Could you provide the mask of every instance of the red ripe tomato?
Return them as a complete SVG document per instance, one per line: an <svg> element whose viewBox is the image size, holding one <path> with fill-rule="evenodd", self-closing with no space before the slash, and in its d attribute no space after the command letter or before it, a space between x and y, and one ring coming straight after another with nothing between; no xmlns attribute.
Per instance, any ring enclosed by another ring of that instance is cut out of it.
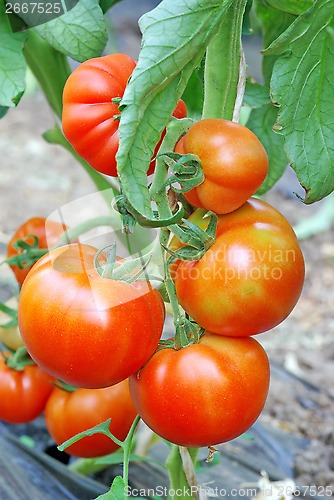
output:
<svg viewBox="0 0 334 500"><path fill-rule="evenodd" d="M54 389L46 405L44 414L47 429L58 446L75 435L111 418L109 429L112 434L120 440L124 440L137 413L130 395L128 380L125 380L113 386L101 389L78 389L73 392L68 392L59 388ZM85 437L68 447L65 451L71 455L88 458L110 454L119 447L114 441L105 435L100 433Z"/></svg>
<svg viewBox="0 0 334 500"><path fill-rule="evenodd" d="M79 155L89 163L91 167L100 172L112 176L117 176L116 161L116 155L119 143L118 133L119 121L119 105L112 102L112 98L121 98L124 93L127 83L136 65L135 61L125 54L113 54L88 60L79 65L69 77L64 86L62 123L65 136ZM180 100L173 114L177 118L186 117L186 107L184 102ZM155 161L152 160L148 170L148 175L154 172ZM156 147L156 153L161 144Z"/></svg>
<svg viewBox="0 0 334 500"><path fill-rule="evenodd" d="M0 354L0 419L13 424L25 423L33 420L39 416L43 411L48 398L54 387L52 384L53 379L36 365L29 365L18 371L6 365L4 358ZM8 352L6 356L10 356Z"/></svg>
<svg viewBox="0 0 334 500"><path fill-rule="evenodd" d="M215 242L198 261L178 261L171 270L180 304L191 317L200 325L213 333L230 336L245 336L254 335L269 330L283 321L290 313L298 301L304 282L304 259L296 237L288 221L275 209L263 201L251 199L235 212L219 216ZM195 212L189 219L203 228L208 224L201 210ZM175 250L180 245L174 237L170 247Z"/></svg>
<svg viewBox="0 0 334 500"><path fill-rule="evenodd" d="M252 338L236 339L214 335L207 332L201 337L200 342L178 350L168 348L159 350L139 372L130 378L130 389L133 400L139 414L145 423L156 433L171 442L185 447L197 447L214 445L233 439L247 430L257 419L263 408L268 392L270 373L268 358L264 350L258 342Z"/></svg>
<svg viewBox="0 0 334 500"><path fill-rule="evenodd" d="M76 243L52 250L38 261L27 276L20 293L18 312L19 326L23 340L30 355L41 368L63 381L78 387L95 388L107 387L127 378L141 367L155 351L163 329L165 309L161 296L147 281L137 281L132 284L101 277L95 269L93 259L98 249L88 245Z"/></svg>
<svg viewBox="0 0 334 500"><path fill-rule="evenodd" d="M56 245L59 239L66 230L66 226L57 222L48 220L42 217L35 217L28 220L18 228L10 240L7 247L7 258L15 256L19 254L18 250L13 246L16 241L23 240L30 244L34 243L33 235L38 238L38 247L42 249L46 249L55 245ZM32 266L26 267L22 269L15 265L11 265L11 267L19 284L22 285L24 280Z"/></svg>
<svg viewBox="0 0 334 500"><path fill-rule="evenodd" d="M201 161L205 180L200 185L183 194L187 200L195 206L221 214L232 212L248 200L257 190L263 182L268 172L268 159L265 149L252 131L241 125L224 119L205 119L195 123L181 139L175 147L175 151L181 154L191 153L197 155Z"/></svg>

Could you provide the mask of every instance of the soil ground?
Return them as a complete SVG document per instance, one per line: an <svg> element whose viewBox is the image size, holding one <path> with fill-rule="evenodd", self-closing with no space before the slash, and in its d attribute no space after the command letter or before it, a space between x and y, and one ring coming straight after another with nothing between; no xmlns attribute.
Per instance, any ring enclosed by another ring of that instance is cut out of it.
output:
<svg viewBox="0 0 334 500"><path fill-rule="evenodd" d="M266 349L273 363L278 363L296 378L287 380L282 377L273 377L268 400L261 419L272 426L307 439L308 446L296 455L294 465L296 478L300 484L334 487L334 321L334 228L301 242L306 262L306 281L301 299L290 317L275 329L258 337ZM95 192L95 188L89 177L68 153L57 146L47 144L41 136L44 131L53 126L53 118L42 96L37 91L25 96L16 110L11 110L0 122L0 155L1 159L0 178L0 251L4 253L6 243L18 225L34 215L46 216L62 206L81 197ZM265 199L285 214L292 224L310 217L321 205L307 207L292 193L299 188L293 175L289 173ZM0 270L0 286L6 286L6 295L10 288L15 289L14 281L9 270L3 266ZM136 55L136 48L132 47L132 56Z"/></svg>

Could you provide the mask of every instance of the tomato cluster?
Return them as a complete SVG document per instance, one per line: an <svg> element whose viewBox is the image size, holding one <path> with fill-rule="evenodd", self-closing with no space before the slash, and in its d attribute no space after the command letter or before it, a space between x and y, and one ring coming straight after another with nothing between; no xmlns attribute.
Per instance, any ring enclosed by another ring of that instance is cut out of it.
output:
<svg viewBox="0 0 334 500"><path fill-rule="evenodd" d="M273 328L288 316L299 298L304 280L304 260L294 232L285 218L275 209L263 201L252 198L235 211L218 217L215 241L199 260L178 260L171 265L171 272L179 302L183 308L205 331L199 342L177 351L169 348L158 351L138 373L130 378L131 394L141 417L156 433L177 444L192 447L221 443L240 435L252 425L261 413L268 393L270 373L267 355L259 343L250 336ZM205 210L197 209L189 218L190 222L202 229L207 228L209 219ZM177 252L183 245L175 236L170 243L170 250Z"/></svg>
<svg viewBox="0 0 334 500"><path fill-rule="evenodd" d="M217 213L217 224L213 243L199 259L185 258L184 245L175 235L169 243L169 250L174 257L170 270L179 303L192 320L205 330L199 341L179 350L169 348L158 351L138 373L130 378L131 394L141 417L156 433L173 442L183 446L194 447L218 444L240 435L252 425L261 413L268 393L270 374L268 357L260 344L250 336L272 329L288 316L297 302L302 290L304 279L304 260L296 237L288 221L275 209L266 202L251 197L267 175L268 161L264 148L252 132L245 127L225 120L207 119L195 123L176 145L175 152L196 154L201 161L205 180L198 186L185 193L186 199L196 208L188 220L188 225L206 231L212 212Z"/></svg>
<svg viewBox="0 0 334 500"><path fill-rule="evenodd" d="M6 361L12 357L8 354L0 360L0 391L2 402L0 410L0 419L13 423L29 422L44 412L46 427L56 443L60 444L74 435L110 418L109 431L120 440L124 440L137 413L130 394L128 376L143 366L156 349L161 336L165 315L165 308L161 296L147 280L117 281L98 274L107 263L107 257L101 252L95 262L99 250L91 246L77 243L51 248L65 228L42 218L34 218L23 224L15 233L8 245L8 255L14 255L16 241L20 240L31 244L36 243L36 248L45 250L45 254L35 264L19 269L25 273L17 274L17 266L11 266L21 287L18 308L19 326L7 327L18 304L14 297L3 306L0 331L2 344L14 350L26 345L32 358L38 364L32 364L31 357L26 366L12 366ZM66 450L73 456L91 457L109 454L119 446L107 436L99 434L83 438ZM67 388L70 383L78 387L73 392ZM61 382L63 387L54 387L57 377ZM98 273L97 264L101 267Z"/></svg>
<svg viewBox="0 0 334 500"><path fill-rule="evenodd" d="M22 406L23 415L10 417L12 403L3 406L0 417L11 422L34 418L45 409L46 428L58 443L111 417L110 429L119 440L124 439L137 412L146 424L161 437L182 446L194 447L215 445L235 438L244 432L256 421L264 406L269 388L270 372L268 357L260 343L252 337L276 326L288 316L298 301L304 283L304 260L296 237L288 221L268 203L253 197L268 173L268 158L262 145L255 135L245 127L227 120L205 119L194 123L183 137L176 139L175 152L186 158L188 153L198 156L203 170L204 181L183 194L193 210L188 221L174 230L180 236L185 226L192 234L184 241L176 236L170 238L168 246L172 259L167 278L169 284L174 283L175 297L169 287L169 299L178 301L186 315L175 319L176 333L174 342L161 342L165 318L165 306L161 295L147 279L131 273L121 279L113 279L113 272L123 263L113 262L95 247L77 242L55 247L66 226L54 224L45 229L45 219L32 219L19 229L9 244L8 256L21 251L13 244L18 239L35 242L30 233L37 234L39 248L50 248L33 266L26 269L13 268L21 287L18 309L18 320L23 342L36 366L27 366L21 374L11 374L6 364L0 365L0 392L5 399L10 377L16 380L14 387L24 383L25 377L36 381L38 395L34 410ZM85 61L72 73L64 89L63 129L66 136L78 153L97 170L109 175L117 175L115 156L118 148L118 102L136 63L123 53ZM104 435L96 434L70 445L69 453L86 457L107 454L118 447ZM197 238L209 230L212 212L218 221L210 242L195 259L185 252ZM74 392L67 392L58 387L51 390L50 382L57 379L77 387ZM185 104L181 100L173 115L181 117L185 114ZM155 167L152 161L147 173ZM196 338L195 331L204 332Z"/></svg>
<svg viewBox="0 0 334 500"><path fill-rule="evenodd" d="M0 419L11 424L28 423L44 413L46 427L54 441L59 445L76 434L110 419L109 431L120 440L124 440L137 413L130 394L128 379L109 387L98 389L68 389L55 386L56 380L37 366L29 364L19 369L9 366L5 360L11 359L11 355L7 352L4 357L0 355L0 395L1 399L0 412ZM119 446L105 434L95 434L91 436L87 436L70 446L66 451L71 455L81 457L94 457L113 453Z"/></svg>

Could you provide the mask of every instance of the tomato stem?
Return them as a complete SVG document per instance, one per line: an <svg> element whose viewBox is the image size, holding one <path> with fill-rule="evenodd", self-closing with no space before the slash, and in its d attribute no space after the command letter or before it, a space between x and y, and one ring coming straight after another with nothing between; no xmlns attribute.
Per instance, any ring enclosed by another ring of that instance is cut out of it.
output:
<svg viewBox="0 0 334 500"><path fill-rule="evenodd" d="M61 246L69 243L75 240L81 235L95 228L100 227L114 227L115 222L118 222L118 217L116 213L114 217L111 213L111 215L101 216L96 217L85 221L77 225L70 228L67 228L63 235L59 239L57 246Z"/></svg>
<svg viewBox="0 0 334 500"><path fill-rule="evenodd" d="M78 389L77 387L62 381L58 379L57 381L53 383L54 386L66 392L67 392L71 393L76 391Z"/></svg>
<svg viewBox="0 0 334 500"><path fill-rule="evenodd" d="M124 457L123 462L123 468L124 492L125 498L128 497L126 493L127 490L129 470L129 465L132 447L134 434L137 427L140 421L140 417L136 416L135 420L134 420L126 438L123 442L116 439L110 432L106 433L117 444L122 448ZM84 475L87 475L104 469L109 466L107 459L106 462L101 464L97 462L96 458L83 458L75 461L69 465L69 469Z"/></svg>
<svg viewBox="0 0 334 500"><path fill-rule="evenodd" d="M112 243L114 244L108 246L109 252L107 259L107 261L105 267L103 268L102 277L106 279L113 279L113 273L116 266L116 243ZM100 252L98 252L97 256L98 258L98 256ZM97 258L96 261L97 263Z"/></svg>
<svg viewBox="0 0 334 500"><path fill-rule="evenodd" d="M26 61L41 87L49 104L58 117L61 117L62 111L62 95L64 84L71 72L71 68L65 55L56 50L47 42L43 38L39 36L35 29L29 29L24 49L24 53Z"/></svg>
<svg viewBox="0 0 334 500"><path fill-rule="evenodd" d="M165 285L167 293L169 298L173 316L174 318L174 323L177 328L180 324L182 316L178 300L176 293L175 286L169 272L168 265L166 261L165 263Z"/></svg>
<svg viewBox="0 0 334 500"><path fill-rule="evenodd" d="M18 323L18 313L17 308L13 308L8 306L7 304L0 301L0 311L4 313L10 318L6 323L1 323L0 326L2 329L11 328L17 325ZM2 264L1 262L0 265Z"/></svg>
<svg viewBox="0 0 334 500"><path fill-rule="evenodd" d="M166 183L168 172L167 166L163 160L162 155L165 151L172 151L179 138L190 128L192 121L188 119L179 120L173 119L167 127L166 135L161 146L157 157L155 175L150 190L151 199L156 203L160 217L165 218L171 217L172 213L166 189ZM180 349L194 340L189 338L189 334L193 327L185 316L181 310L173 281L170 274L169 263L165 252L163 253L164 267L164 281L165 287L169 300L171 312L174 318L175 331L175 348ZM173 224L168 227L164 227L160 228L160 243L162 250L167 247L170 235L171 229L177 231L179 227Z"/></svg>
<svg viewBox="0 0 334 500"><path fill-rule="evenodd" d="M195 500L199 498L198 495L193 491L197 488L191 488L197 486L196 475L195 476L194 466L199 449L197 448L188 448L180 447L176 445L172 445L170 453L166 461L166 466L170 480L170 491L183 492L183 495L177 497L179 499L192 498ZM167 500L175 500L176 497L169 495Z"/></svg>
<svg viewBox="0 0 334 500"><path fill-rule="evenodd" d="M160 217L170 217L172 213L166 191L166 183L168 175L168 169L162 155L173 150L180 137L189 129L193 122L189 118L180 119L172 118L166 129L166 133L157 155L155 171L153 181L150 190L150 197L157 205Z"/></svg>
<svg viewBox="0 0 334 500"><path fill-rule="evenodd" d="M137 427L140 421L140 417L141 416L137 415L129 431L127 436L122 445L124 455L123 466L123 479L125 486L125 498L129 498L128 490L127 485L128 487L129 469L130 453L131 453L133 437Z"/></svg>
<svg viewBox="0 0 334 500"><path fill-rule="evenodd" d="M204 77L205 82L204 87L204 101L202 118L222 118L230 120L238 121L238 117L240 104L244 90L245 81L244 76L243 54L241 41L243 17L247 0L235 0L227 11L217 33L207 47Z"/></svg>

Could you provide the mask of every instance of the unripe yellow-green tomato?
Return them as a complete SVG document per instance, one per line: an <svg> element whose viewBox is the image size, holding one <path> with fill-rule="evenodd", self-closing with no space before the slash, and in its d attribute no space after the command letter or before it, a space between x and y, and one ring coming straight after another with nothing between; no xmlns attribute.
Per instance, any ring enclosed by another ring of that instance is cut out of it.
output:
<svg viewBox="0 0 334 500"><path fill-rule="evenodd" d="M13 318L5 312L0 310L0 341L7 347L13 350L16 350L20 347L24 345L19 329L18 325L10 327L2 327L7 323ZM5 305L13 309L17 309L18 303L17 297L14 296L5 302Z"/></svg>

